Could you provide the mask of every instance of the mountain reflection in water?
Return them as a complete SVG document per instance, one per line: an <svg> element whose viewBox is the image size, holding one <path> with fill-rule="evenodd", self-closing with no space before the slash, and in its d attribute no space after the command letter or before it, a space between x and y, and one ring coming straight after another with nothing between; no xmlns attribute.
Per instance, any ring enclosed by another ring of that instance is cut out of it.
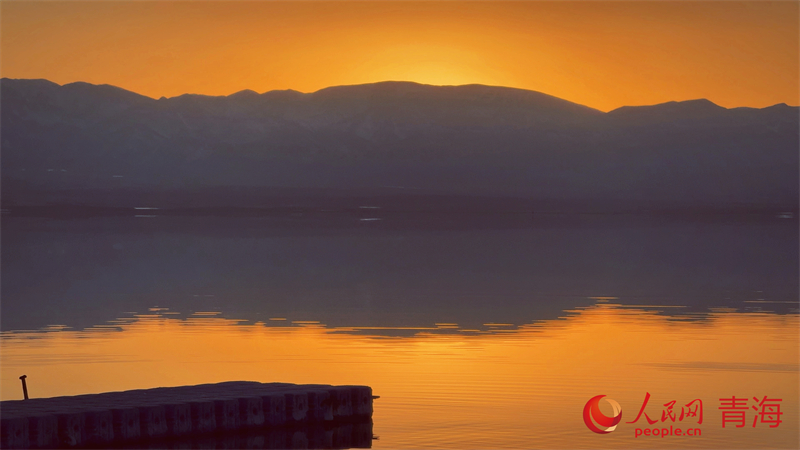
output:
<svg viewBox="0 0 800 450"><path fill-rule="evenodd" d="M20 398L19 375L26 373L31 397L39 397L235 380L371 385L375 394L374 448L594 448L797 448L800 375L796 221L632 221L607 218L556 220L499 226L392 227L391 220L337 227L256 219L108 218L66 220L12 217L3 221L2 350L0 357L0 393L3 399ZM669 401L681 406L699 397L705 404L701 438L634 438L634 420L647 392L652 396L644 412L658 421ZM753 426L750 411L746 428L721 427L720 398L780 398L784 421L779 427ZM602 393L620 403L625 417L616 432L600 437L587 429L580 414L587 400Z"/></svg>
<svg viewBox="0 0 800 450"><path fill-rule="evenodd" d="M369 384L380 398L375 402L374 433L381 437L372 446L473 448L541 446L551 448L591 447L597 443L581 421L580 411L588 398L604 393L622 404L628 421L633 419L647 391L653 396L646 412L657 419L665 403L675 400L682 404L699 397L706 404L702 441L679 440L651 442L632 441L633 424L603 438L620 447L792 448L797 442L798 388L798 316L724 311L709 312L701 319L660 314L657 308L632 308L600 301L592 306L565 312L564 317L521 325L488 324L480 329L465 329L453 324L397 330L397 334L357 327L336 328L320 323L257 322L253 324L203 313L180 319L161 310L78 331L56 328L42 332L3 332L3 398L16 398L19 390L16 373L27 373L31 395L48 396L160 386L206 383L234 379L306 383ZM777 428L722 429L718 398L733 396L781 398L785 421Z"/></svg>

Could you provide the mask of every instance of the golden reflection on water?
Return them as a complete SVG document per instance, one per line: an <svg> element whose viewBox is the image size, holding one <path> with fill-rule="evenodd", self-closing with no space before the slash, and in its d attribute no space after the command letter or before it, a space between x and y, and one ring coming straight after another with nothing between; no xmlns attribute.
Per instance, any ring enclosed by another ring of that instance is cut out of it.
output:
<svg viewBox="0 0 800 450"><path fill-rule="evenodd" d="M564 318L519 326L488 322L480 329L463 330L456 324L433 324L401 329L373 327L329 328L319 322L282 320L250 323L201 312L182 319L159 309L79 332L54 326L50 332L4 332L2 338L2 400L20 398L19 374L27 374L30 396L40 397L235 380L371 385L379 398L375 405L374 448L422 447L453 448L521 447L568 448L797 448L800 444L798 420L799 372L798 316L718 310L702 315L668 316L648 306L624 307L601 300L594 306L568 312ZM643 426L644 418L631 425L647 392L652 395L645 411L652 418L661 419L662 405L675 399L680 406L700 397L705 408L702 426L686 420L673 425L700 427L702 437L634 437L634 428ZM774 429L763 423L752 428L753 410L747 412L747 427L722 429L719 398L744 397L780 398L783 423ZM622 404L623 422L612 434L595 435L583 424L582 411L587 399L602 393Z"/></svg>

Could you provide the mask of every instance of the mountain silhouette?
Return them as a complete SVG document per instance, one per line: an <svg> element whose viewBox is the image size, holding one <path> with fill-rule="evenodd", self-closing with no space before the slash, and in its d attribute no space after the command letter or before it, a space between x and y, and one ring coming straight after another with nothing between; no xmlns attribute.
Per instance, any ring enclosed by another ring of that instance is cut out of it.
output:
<svg viewBox="0 0 800 450"><path fill-rule="evenodd" d="M645 106L627 106L606 113L538 92L480 85L430 86L404 81L332 87L308 94L290 90L257 93L248 89L228 96L184 95L156 100L114 86L73 83L61 86L45 80L1 79L0 84L2 199L4 207L24 205L152 206L167 207L269 207L278 204L298 204L298 198L438 196L524 199L525 205L630 205L637 208L666 206L727 208L739 205L797 209L798 199L798 108L781 104L766 108L724 108L704 99Z"/></svg>

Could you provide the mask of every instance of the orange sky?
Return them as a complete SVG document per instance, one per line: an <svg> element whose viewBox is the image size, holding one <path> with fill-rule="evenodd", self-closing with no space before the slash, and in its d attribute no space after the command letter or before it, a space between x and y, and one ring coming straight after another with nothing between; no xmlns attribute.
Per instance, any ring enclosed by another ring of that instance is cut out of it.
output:
<svg viewBox="0 0 800 450"><path fill-rule="evenodd" d="M725 107L745 106L762 107L782 102L800 104L800 4L796 2L643 2L521 2L509 3L425 2L346 3L342 2L27 2L3 0L0 4L1 76L15 78L45 78L61 84L77 81L112 84L153 97L198 93L222 96L247 88L260 92L290 88L308 93L332 85L367 83L386 80L407 80L430 84L489 84L532 89L606 111L621 106L705 97Z"/></svg>

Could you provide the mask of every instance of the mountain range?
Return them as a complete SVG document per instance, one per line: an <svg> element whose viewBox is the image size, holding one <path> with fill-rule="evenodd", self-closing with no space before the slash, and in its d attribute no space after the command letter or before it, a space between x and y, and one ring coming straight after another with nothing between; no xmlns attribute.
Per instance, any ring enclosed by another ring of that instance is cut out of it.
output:
<svg viewBox="0 0 800 450"><path fill-rule="evenodd" d="M310 94L290 90L259 93L248 90L220 97L187 94L171 98L152 99L114 86L2 78L0 82L0 148L3 207L43 205L123 207L230 207L264 208L289 205L362 204L366 199L413 208L414 199L436 198L445 203L497 205L507 198L516 209L541 205L586 208L627 205L632 208L673 207L761 207L796 210L798 203L798 161L800 108L780 104L765 108L724 108L704 99L645 106L623 107L606 113L538 92L480 85L430 86L405 81L331 87Z"/></svg>

